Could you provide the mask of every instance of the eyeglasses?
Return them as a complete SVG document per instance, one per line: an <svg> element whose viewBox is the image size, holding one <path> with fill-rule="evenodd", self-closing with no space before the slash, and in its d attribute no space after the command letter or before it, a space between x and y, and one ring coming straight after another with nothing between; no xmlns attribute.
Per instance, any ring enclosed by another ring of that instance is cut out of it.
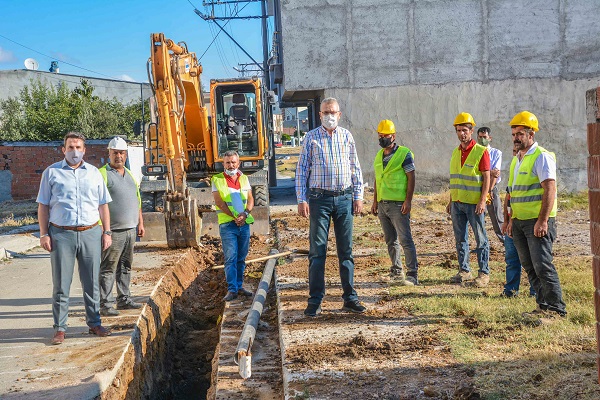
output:
<svg viewBox="0 0 600 400"><path fill-rule="evenodd" d="M322 111L321 114L326 115L336 115L340 113L340 111Z"/></svg>

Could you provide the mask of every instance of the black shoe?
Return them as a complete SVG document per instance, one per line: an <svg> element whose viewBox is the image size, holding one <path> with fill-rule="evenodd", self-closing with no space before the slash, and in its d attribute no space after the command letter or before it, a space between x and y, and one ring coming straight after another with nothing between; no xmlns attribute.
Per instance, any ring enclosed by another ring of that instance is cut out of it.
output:
<svg viewBox="0 0 600 400"><path fill-rule="evenodd" d="M126 302L125 303L117 304L117 309L122 309L120 310L127 309L138 309L142 308L143 304L132 301L134 300L130 300Z"/></svg>
<svg viewBox="0 0 600 400"><path fill-rule="evenodd" d="M240 288L238 291L238 295L242 295L248 297L250 297L254 295L254 293L250 291L243 288Z"/></svg>
<svg viewBox="0 0 600 400"><path fill-rule="evenodd" d="M237 293L232 292L228 292L226 296L222 299L227 302L230 301L231 301L237 298Z"/></svg>
<svg viewBox="0 0 600 400"><path fill-rule="evenodd" d="M366 307L361 304L357 299L356 301L350 302L344 302L344 305L342 309L343 311L347 311L357 313L363 313L366 311Z"/></svg>
<svg viewBox="0 0 600 400"><path fill-rule="evenodd" d="M100 315L105 316L117 316L120 314L119 311L118 311L112 307L102 307L100 310Z"/></svg>
<svg viewBox="0 0 600 400"><path fill-rule="evenodd" d="M305 310L304 311L304 315L311 317L315 317L321 313L322 312L321 305L311 304L309 303Z"/></svg>

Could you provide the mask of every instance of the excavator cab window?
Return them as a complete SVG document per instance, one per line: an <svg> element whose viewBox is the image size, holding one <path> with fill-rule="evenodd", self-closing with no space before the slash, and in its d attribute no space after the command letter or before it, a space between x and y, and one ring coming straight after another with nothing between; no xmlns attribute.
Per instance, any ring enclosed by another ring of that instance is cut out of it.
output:
<svg viewBox="0 0 600 400"><path fill-rule="evenodd" d="M242 156L258 156L258 138L256 120L256 96L254 92L254 88L250 85L237 85L233 86L224 86L216 89L216 100L217 122L219 127L218 156L221 157L227 150L235 150Z"/></svg>

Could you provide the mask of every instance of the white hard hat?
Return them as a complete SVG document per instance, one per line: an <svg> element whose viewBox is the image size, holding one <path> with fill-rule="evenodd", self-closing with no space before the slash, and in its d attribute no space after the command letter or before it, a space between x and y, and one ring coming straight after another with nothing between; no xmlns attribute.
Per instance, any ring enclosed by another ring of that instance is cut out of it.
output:
<svg viewBox="0 0 600 400"><path fill-rule="evenodd" d="M128 149L126 141L120 137L115 137L109 142L108 147L108 149L119 150L126 150Z"/></svg>

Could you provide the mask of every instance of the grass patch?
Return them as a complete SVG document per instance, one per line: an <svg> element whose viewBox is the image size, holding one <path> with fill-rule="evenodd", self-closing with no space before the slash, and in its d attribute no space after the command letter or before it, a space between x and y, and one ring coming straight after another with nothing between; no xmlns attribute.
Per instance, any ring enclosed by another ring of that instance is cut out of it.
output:
<svg viewBox="0 0 600 400"><path fill-rule="evenodd" d="M27 225L36 224L37 222L37 217L32 216L28 215L16 217L12 214L8 214L10 215L0 218L0 234L3 234L12 230L19 227Z"/></svg>
<svg viewBox="0 0 600 400"><path fill-rule="evenodd" d="M558 196L558 202L557 206L560 211L587 210L588 210L589 206L588 190L575 193L560 193Z"/></svg>

